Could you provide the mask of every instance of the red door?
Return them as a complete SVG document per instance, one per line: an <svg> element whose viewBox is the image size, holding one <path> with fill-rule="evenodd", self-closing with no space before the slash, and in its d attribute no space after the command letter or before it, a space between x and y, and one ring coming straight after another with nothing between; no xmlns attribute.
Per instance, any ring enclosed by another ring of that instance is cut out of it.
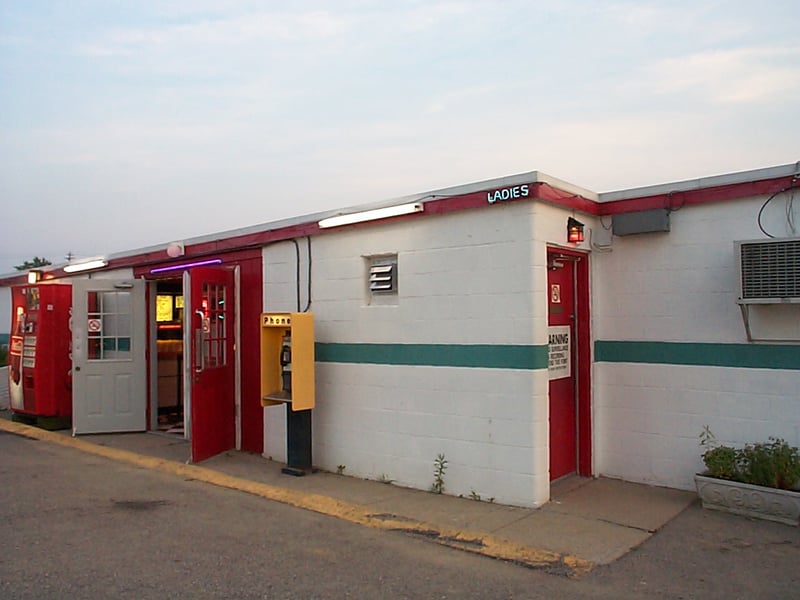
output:
<svg viewBox="0 0 800 600"><path fill-rule="evenodd" d="M551 252L548 256L549 328L549 391L550 477L551 481L575 472L577 468L577 421L575 344L575 259Z"/></svg>
<svg viewBox="0 0 800 600"><path fill-rule="evenodd" d="M234 305L234 276L231 270L220 267L200 267L190 270L190 305L191 375L191 434L192 462L199 462L235 446L235 412Z"/></svg>

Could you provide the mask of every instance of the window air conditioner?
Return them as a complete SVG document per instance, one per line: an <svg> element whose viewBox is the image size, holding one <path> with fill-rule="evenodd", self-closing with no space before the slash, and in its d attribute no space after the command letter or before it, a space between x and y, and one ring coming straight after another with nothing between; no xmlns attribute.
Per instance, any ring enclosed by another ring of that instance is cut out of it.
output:
<svg viewBox="0 0 800 600"><path fill-rule="evenodd" d="M739 275L738 304L761 304L800 303L800 238L744 241L736 241L735 245Z"/></svg>

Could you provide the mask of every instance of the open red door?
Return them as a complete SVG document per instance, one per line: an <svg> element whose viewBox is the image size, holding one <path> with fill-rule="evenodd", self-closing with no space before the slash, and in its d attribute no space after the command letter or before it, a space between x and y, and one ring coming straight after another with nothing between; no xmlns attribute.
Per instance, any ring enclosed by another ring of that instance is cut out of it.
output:
<svg viewBox="0 0 800 600"><path fill-rule="evenodd" d="M191 440L192 462L199 462L235 446L235 361L234 354L235 318L234 271L221 267L195 267L190 272L189 314L191 349Z"/></svg>

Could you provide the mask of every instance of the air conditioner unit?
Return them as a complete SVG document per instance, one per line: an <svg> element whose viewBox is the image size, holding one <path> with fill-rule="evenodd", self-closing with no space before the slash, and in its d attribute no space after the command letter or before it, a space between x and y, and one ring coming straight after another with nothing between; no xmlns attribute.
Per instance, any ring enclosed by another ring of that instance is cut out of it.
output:
<svg viewBox="0 0 800 600"><path fill-rule="evenodd" d="M800 303L800 238L744 241L736 241L735 245L739 275L738 304L761 304Z"/></svg>

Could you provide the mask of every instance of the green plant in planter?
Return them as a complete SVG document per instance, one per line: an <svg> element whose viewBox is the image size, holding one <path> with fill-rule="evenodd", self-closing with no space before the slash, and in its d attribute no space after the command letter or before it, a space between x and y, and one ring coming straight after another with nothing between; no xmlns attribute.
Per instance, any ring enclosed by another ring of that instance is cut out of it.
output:
<svg viewBox="0 0 800 600"><path fill-rule="evenodd" d="M736 469L737 458L735 449L727 446L719 446L707 449L702 456L708 475L715 478L731 480L736 479L737 472Z"/></svg>
<svg viewBox="0 0 800 600"><path fill-rule="evenodd" d="M793 489L800 481L800 450L796 447L791 446L783 439L770 437L768 442L749 444L739 449L720 444L706 425L700 435L700 446L706 448L702 454L702 458L707 470L707 475L714 478L731 480L749 484L781 489Z"/></svg>
<svg viewBox="0 0 800 600"><path fill-rule="evenodd" d="M701 455L706 468L706 472L708 476L720 479L735 480L737 471L736 468L737 461L736 450L729 446L721 445L711 431L708 425L705 425L700 435L700 446L706 448Z"/></svg>
<svg viewBox="0 0 800 600"><path fill-rule="evenodd" d="M773 444L772 453L776 467L775 480L776 486L782 489L797 489L800 484L800 448L789 446L783 439L774 439Z"/></svg>
<svg viewBox="0 0 800 600"><path fill-rule="evenodd" d="M742 449L738 451L737 466L742 481L746 483L781 489L792 489L800 479L800 451L795 447L790 446L784 439L770 437L770 442L747 445Z"/></svg>

